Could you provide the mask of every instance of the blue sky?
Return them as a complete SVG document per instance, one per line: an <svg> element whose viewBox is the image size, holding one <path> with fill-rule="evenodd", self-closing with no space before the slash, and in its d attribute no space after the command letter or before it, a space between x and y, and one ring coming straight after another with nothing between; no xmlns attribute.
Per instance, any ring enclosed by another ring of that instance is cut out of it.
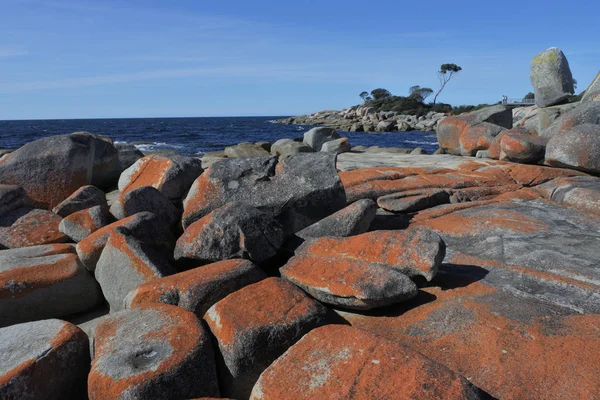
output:
<svg viewBox="0 0 600 400"><path fill-rule="evenodd" d="M499 101L502 95L518 98L530 91L529 62L534 55L553 45L565 51L581 92L600 70L600 32L597 27L600 2L588 1L554 6L548 1L393 1L281 1L267 0L176 1L0 0L0 119L185 116L292 115L326 109L339 109L359 103L358 93L383 86L394 94L405 95L412 84L437 88L436 72L442 63L452 62L464 67L437 100L455 105Z"/></svg>

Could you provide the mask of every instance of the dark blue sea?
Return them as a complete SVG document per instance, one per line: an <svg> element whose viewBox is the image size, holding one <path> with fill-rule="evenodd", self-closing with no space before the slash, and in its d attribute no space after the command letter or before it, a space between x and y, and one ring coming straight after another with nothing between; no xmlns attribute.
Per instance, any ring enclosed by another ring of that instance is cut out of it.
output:
<svg viewBox="0 0 600 400"><path fill-rule="evenodd" d="M282 117L269 116L265 117L178 118L89 119L45 120L22 120L0 121L0 148L16 148L26 143L43 137L80 131L106 135L118 142L134 143L142 152L168 150L188 155L199 155L205 152L222 150L227 146L245 142L267 141L272 143L279 139L300 137L313 126L309 125L286 125L271 122ZM352 146L362 145L369 146L412 148L421 147L430 152L435 151L438 147L434 132L412 132L362 133L338 132L343 136L348 137Z"/></svg>

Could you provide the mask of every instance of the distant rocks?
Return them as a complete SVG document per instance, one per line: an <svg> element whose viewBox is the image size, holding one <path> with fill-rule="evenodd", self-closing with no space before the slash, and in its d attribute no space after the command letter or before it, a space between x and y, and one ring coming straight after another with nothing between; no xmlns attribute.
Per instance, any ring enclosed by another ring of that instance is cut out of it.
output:
<svg viewBox="0 0 600 400"><path fill-rule="evenodd" d="M536 105L539 107L545 107L554 105L566 99L574 93L573 79L568 62L563 52L555 46L542 52L533 58L531 62L530 73L531 82L534 89Z"/></svg>

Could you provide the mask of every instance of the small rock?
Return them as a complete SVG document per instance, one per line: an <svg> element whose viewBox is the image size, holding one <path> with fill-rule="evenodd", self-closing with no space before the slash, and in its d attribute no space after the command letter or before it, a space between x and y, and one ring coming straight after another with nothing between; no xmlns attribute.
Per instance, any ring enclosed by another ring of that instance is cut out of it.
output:
<svg viewBox="0 0 600 400"><path fill-rule="evenodd" d="M129 293L125 300L128 308L154 303L164 303L178 306L192 312L201 318L211 306L235 291L266 278L266 274L251 261L237 259L222 261L207 265L142 284Z"/></svg>
<svg viewBox="0 0 600 400"><path fill-rule="evenodd" d="M86 381L89 368L90 358L88 350L88 338L82 330L67 322L54 319L19 324L0 329L0 395L1 399L39 399L54 400L86 398Z"/></svg>
<svg viewBox="0 0 600 400"><path fill-rule="evenodd" d="M59 231L63 233L75 242L81 241L94 232L104 227L112 222L112 216L106 207L100 206L99 205L84 210L78 211L64 218L59 225Z"/></svg>
<svg viewBox="0 0 600 400"><path fill-rule="evenodd" d="M181 213L164 194L157 189L151 186L142 186L121 193L118 199L110 206L110 213L118 219L122 219L135 214L146 211L151 212L158 216L169 226L176 226L180 219Z"/></svg>
<svg viewBox="0 0 600 400"><path fill-rule="evenodd" d="M156 399L175 400L208 396L219 397L214 356L209 335L195 315L181 308L162 304L156 304L123 311L103 318L96 328L94 334L94 355L88 380L88 395L91 400L111 398L146 399Z"/></svg>
<svg viewBox="0 0 600 400"><path fill-rule="evenodd" d="M190 225L177 241L175 252L175 259L185 258L206 261L216 261L234 258L245 258L257 262L262 262L275 255L283 242L284 236L282 226L270 216L249 205L242 203L229 203Z"/></svg>
<svg viewBox="0 0 600 400"><path fill-rule="evenodd" d="M388 120L390 121L382 121L377 124L376 129L377 132L390 132L398 130L396 121L392 120Z"/></svg>
<svg viewBox="0 0 600 400"><path fill-rule="evenodd" d="M286 157L291 155L295 155L301 153L309 153L314 151L311 147L304 143L295 141L292 139L280 139L273 144L271 148L271 153L278 156L282 157Z"/></svg>
<svg viewBox="0 0 600 400"><path fill-rule="evenodd" d="M379 207L391 212L414 212L437 206L442 204L446 204L450 202L450 196L448 192L444 190L432 189L421 190L401 192L387 195L378 198L377 203Z"/></svg>
<svg viewBox="0 0 600 400"><path fill-rule="evenodd" d="M363 199L355 202L343 209L300 231L296 235L304 239L328 236L339 237L344 237L356 235L366 232L374 218L377 208L376 203L370 199Z"/></svg>
<svg viewBox="0 0 600 400"><path fill-rule="evenodd" d="M318 128L313 128L304 134L303 142L311 147L315 151L321 151L322 145L326 142L341 138L334 128L320 127L316 127Z"/></svg>
<svg viewBox="0 0 600 400"><path fill-rule="evenodd" d="M6 248L14 248L32 246L54 243L63 243L69 241L69 238L58 229L62 218L52 212L44 210L35 209L26 212L15 221L10 227L4 228L0 228L0 245Z"/></svg>
<svg viewBox="0 0 600 400"><path fill-rule="evenodd" d="M240 144L233 146L226 147L224 152L226 157L231 158L254 157L268 156L270 152L262 146L258 144L248 143L240 143Z"/></svg>
<svg viewBox="0 0 600 400"><path fill-rule="evenodd" d="M351 147L347 137L334 140L323 143L321 150L322 152L326 152L335 154L339 154L351 151Z"/></svg>
<svg viewBox="0 0 600 400"><path fill-rule="evenodd" d="M257 283L250 285L231 294L211 307L204 317L217 341L224 365L219 365L219 378L223 394L235 398L247 398L260 374L276 359L305 334L314 328L327 323L328 313L326 308L289 282L279 278L268 278Z"/></svg>
<svg viewBox="0 0 600 400"><path fill-rule="evenodd" d="M52 209L53 212L64 218L76 212L96 206L101 206L108 209L108 206L105 193L96 187L91 185L87 185L80 188Z"/></svg>

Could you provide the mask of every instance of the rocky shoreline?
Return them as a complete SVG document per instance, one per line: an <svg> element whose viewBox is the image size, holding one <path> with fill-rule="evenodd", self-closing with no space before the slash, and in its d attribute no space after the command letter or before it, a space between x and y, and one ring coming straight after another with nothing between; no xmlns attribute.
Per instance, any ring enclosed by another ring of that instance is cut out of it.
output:
<svg viewBox="0 0 600 400"><path fill-rule="evenodd" d="M283 139L275 143L245 143L199 159L175 154L144 155L130 145L116 145L109 137L82 132L48 137L30 143L0 158L0 399L183 399L206 398L265 399L376 398L477 399L593 399L600 391L600 120L598 96L586 96L578 105L529 108L520 119L503 105L440 120L437 129L439 144L447 154L426 155L399 151L354 150L332 127L311 128L300 140Z"/></svg>

